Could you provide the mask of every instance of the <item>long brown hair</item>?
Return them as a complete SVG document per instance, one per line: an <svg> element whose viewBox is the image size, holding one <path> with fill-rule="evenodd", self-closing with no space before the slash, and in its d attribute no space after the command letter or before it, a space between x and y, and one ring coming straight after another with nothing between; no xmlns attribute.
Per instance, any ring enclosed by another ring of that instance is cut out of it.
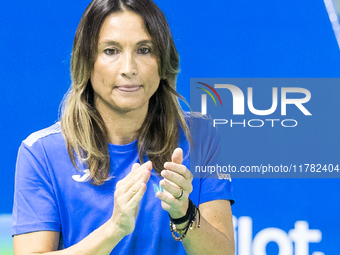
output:
<svg viewBox="0 0 340 255"><path fill-rule="evenodd" d="M109 178L110 166L107 131L103 120L93 103L94 92L90 80L90 76L94 66L100 29L104 21L110 14L127 10L137 13L143 20L146 28L153 41L158 59L159 65L159 74L161 78L159 87L155 93L150 99L147 115L139 131L138 145L139 160L143 164L143 158L146 154L152 162L155 170L159 173L163 168L163 164L167 161L171 161L172 152L177 146L180 127L184 130L185 134L190 141L190 134L178 98L184 99L175 91L179 62L179 56L174 43L169 26L164 15L152 0L94 0L89 4L82 17L75 36L71 61L71 71L72 85L64 100L61 121L61 128L66 141L67 150L73 165L77 168L77 162L86 163L90 171L93 184L99 185Z"/></svg>

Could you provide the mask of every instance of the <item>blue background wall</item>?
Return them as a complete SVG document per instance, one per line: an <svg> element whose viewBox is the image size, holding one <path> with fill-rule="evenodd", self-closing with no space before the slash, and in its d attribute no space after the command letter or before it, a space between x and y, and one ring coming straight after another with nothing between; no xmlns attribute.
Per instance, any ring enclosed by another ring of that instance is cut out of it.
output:
<svg viewBox="0 0 340 255"><path fill-rule="evenodd" d="M231 77L340 77L340 53L323 0L291 0L279 1L257 0L250 1L242 0L235 1L217 0L209 2L201 0L173 1L156 0L156 2L165 13L171 26L176 44L181 57L181 72L178 79L178 91L189 100L189 90L190 78ZM14 173L17 150L22 140L34 131L48 126L58 120L58 110L61 101L70 84L69 71L69 63L74 33L81 16L89 1L62 1L40 0L29 2L20 0L12 2L1 1L0 6L0 46L1 52L0 71L2 94L0 120L1 135L0 159L2 163L0 192L1 192L0 214L11 214L14 183ZM310 229L318 229L322 234L322 241L309 245L309 251L284 251L273 241L266 246L267 254L286 254L305 255L318 251L328 255L337 253L340 249L339 239L340 232L338 187L340 183L339 179L233 179L236 202L233 208L234 219L238 238L245 249L238 247L238 255L250 255L257 234L269 228L277 232L284 231L287 235L287 240L293 243L288 234L297 221L308 222ZM0 253L5 254L5 249L9 249L11 239L6 236L8 229L6 217L0 219ZM240 223L245 225L252 219L252 233L248 227L238 229ZM338 118L340 109L334 111L330 117ZM260 255L260 251L254 251L254 255Z"/></svg>

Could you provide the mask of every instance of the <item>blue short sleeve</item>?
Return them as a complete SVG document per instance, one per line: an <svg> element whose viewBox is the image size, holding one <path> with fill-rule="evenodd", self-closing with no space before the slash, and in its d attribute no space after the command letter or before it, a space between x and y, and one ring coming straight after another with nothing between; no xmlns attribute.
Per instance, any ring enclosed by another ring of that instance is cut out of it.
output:
<svg viewBox="0 0 340 255"><path fill-rule="evenodd" d="M219 179L215 179L208 178L204 179L201 179L201 186L199 204L207 202L214 200L230 200L231 206L235 202L233 198L232 191L232 186L230 181L229 180Z"/></svg>
<svg viewBox="0 0 340 255"><path fill-rule="evenodd" d="M231 178L225 179L221 176L225 176L219 172L219 167L223 165L228 156L225 152L224 148L221 144L219 132L213 125L212 119L208 117L193 115L195 116L191 116L190 127L193 141L193 145L190 156L190 169L195 178L199 178L200 180L199 203L202 203L214 200L229 200L233 205L234 201L232 193L232 187Z"/></svg>
<svg viewBox="0 0 340 255"><path fill-rule="evenodd" d="M12 235L16 235L36 231L45 231L49 230L54 231L61 231L59 212L53 187L49 173L49 169L47 157L44 151L43 145L38 141L33 144L26 144L24 141L20 146L17 159L15 179L15 188L12 221Z"/></svg>

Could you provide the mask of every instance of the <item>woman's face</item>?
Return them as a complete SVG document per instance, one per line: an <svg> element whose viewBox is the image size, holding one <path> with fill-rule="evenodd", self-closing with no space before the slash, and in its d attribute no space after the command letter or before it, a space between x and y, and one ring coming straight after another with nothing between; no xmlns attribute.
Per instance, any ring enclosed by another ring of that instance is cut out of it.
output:
<svg viewBox="0 0 340 255"><path fill-rule="evenodd" d="M91 81L94 91L95 106L101 114L109 114L114 112L122 114L134 111L139 114L146 114L148 107L148 101L158 88L160 81L158 69L158 59L156 55L152 40L145 27L142 19L139 15L129 11L125 11L112 14L107 17L102 26L100 31L98 43L97 54L91 76Z"/></svg>

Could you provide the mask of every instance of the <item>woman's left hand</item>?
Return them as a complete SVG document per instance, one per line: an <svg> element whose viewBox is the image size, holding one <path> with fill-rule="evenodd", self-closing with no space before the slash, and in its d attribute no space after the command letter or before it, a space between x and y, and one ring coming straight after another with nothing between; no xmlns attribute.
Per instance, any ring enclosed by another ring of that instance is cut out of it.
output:
<svg viewBox="0 0 340 255"><path fill-rule="evenodd" d="M159 182L163 188L163 192L158 191L156 195L162 202L161 204L163 209L169 212L170 216L175 219L183 217L186 213L188 208L188 198L193 189L192 184L193 176L189 170L182 164L183 158L183 152L181 148L176 148L173 153L172 158L172 162L166 162L164 165L165 170L161 171L161 176L165 178Z"/></svg>

